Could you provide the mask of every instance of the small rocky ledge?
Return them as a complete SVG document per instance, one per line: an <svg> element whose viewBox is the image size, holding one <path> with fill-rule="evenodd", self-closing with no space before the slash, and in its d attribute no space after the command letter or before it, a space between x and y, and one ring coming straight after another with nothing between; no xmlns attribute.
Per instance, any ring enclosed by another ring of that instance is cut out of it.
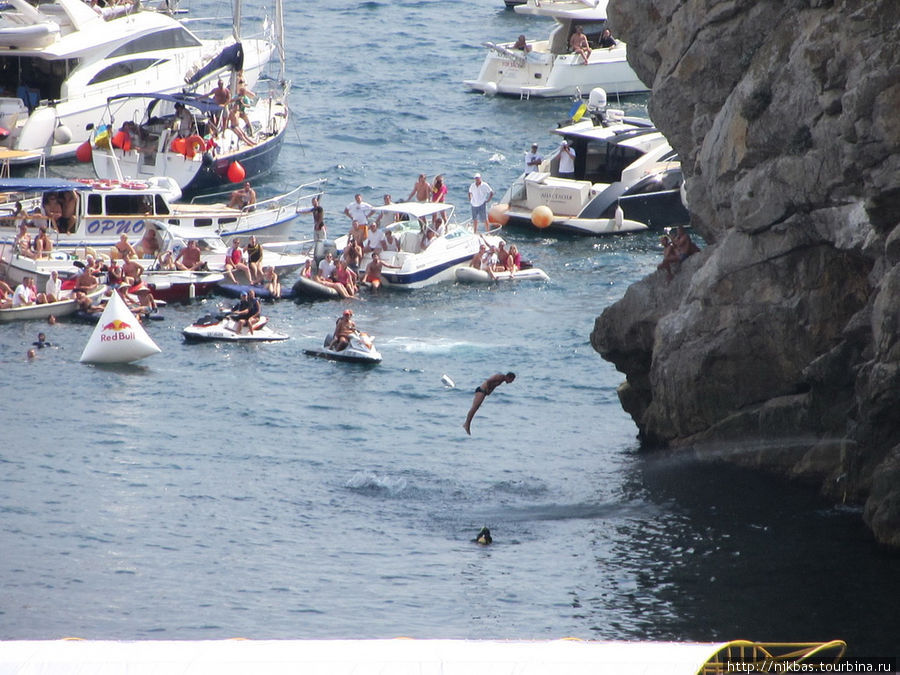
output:
<svg viewBox="0 0 900 675"><path fill-rule="evenodd" d="M590 339L594 348L627 376L618 393L624 409L636 420L644 447L669 447L776 471L812 483L837 500L865 504L864 517L879 541L900 548L900 49L900 3L895 0L619 0L609 3L613 32L629 43L629 60L645 82L652 83L651 116L683 158L694 231L708 243L704 250L683 262L670 283L660 271L635 284L597 319Z"/></svg>

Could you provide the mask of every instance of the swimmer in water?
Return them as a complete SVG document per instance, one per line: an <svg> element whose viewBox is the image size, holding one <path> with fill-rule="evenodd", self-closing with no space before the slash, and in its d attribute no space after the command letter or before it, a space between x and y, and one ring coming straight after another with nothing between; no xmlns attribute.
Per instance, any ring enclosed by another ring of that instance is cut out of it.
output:
<svg viewBox="0 0 900 675"><path fill-rule="evenodd" d="M492 543L492 537L490 531L487 526L483 526L476 537L473 541L476 543L483 545L488 545Z"/></svg>
<svg viewBox="0 0 900 675"><path fill-rule="evenodd" d="M516 376L512 371L505 374L501 373L495 374L486 379L481 385L476 388L472 405L468 413L465 421L463 427L470 436L471 434L470 427L472 419L486 397L491 394L496 387L505 382L509 383L513 382Z"/></svg>

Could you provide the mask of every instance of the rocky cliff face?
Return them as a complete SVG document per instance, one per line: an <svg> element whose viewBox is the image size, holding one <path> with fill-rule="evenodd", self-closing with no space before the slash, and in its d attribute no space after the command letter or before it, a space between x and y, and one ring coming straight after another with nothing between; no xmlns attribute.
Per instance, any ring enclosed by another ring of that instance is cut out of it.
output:
<svg viewBox="0 0 900 675"><path fill-rule="evenodd" d="M780 471L814 482L837 499L865 503L864 517L880 541L900 547L900 48L900 2L894 0L616 0L610 3L610 24L629 45L629 60L644 81L652 84L651 116L678 151L684 164L693 228L709 245L682 264L669 284L660 271L639 282L597 319L591 338L594 348L627 376L619 397L638 425L644 445L683 448Z"/></svg>

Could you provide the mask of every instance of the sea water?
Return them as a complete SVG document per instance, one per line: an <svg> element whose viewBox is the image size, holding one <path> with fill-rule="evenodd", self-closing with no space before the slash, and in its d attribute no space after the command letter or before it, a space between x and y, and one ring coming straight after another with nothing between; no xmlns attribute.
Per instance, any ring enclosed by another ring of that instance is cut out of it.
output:
<svg viewBox="0 0 900 675"><path fill-rule="evenodd" d="M845 638L856 655L900 654L895 605L900 592L896 557L875 547L856 507L831 505L803 487L749 471L639 450L634 422L622 410L615 390L624 378L588 344L594 319L633 282L655 271L660 255L654 233L595 239L556 237L534 230L505 235L552 278L549 283L472 286L449 284L408 293L385 290L359 301L265 305L265 312L290 341L263 345L185 345L180 329L215 306L216 300L168 308L147 328L163 353L133 366L97 367L77 362L92 328L67 322L0 325L3 419L0 429L0 639L87 638L151 639L421 637L807 641ZM341 213L357 191L374 204L386 193L405 199L419 173L444 175L462 215L472 174L479 171L499 195L522 169L524 153L535 140L545 154L556 145L549 131L565 116L571 102L489 98L465 92L460 81L478 74L484 41L546 36L548 23L505 11L501 0L464 3L421 1L290 3L286 15L294 122L275 172L256 186L263 195L324 176L329 180L324 202L330 233L342 234L350 223ZM357 323L374 337L385 361L375 368L307 358L302 349L319 344L345 306L353 306ZM513 370L518 378L487 397L467 436L461 426L476 386L492 373ZM28 360L24 355L40 330L55 346ZM618 102L630 114L646 114L646 97ZM196 17L216 16L222 9L211 3L191 7ZM485 524L495 540L488 548L471 541ZM309 218L296 221L295 238L311 235ZM263 9L248 7L247 23L262 21Z"/></svg>

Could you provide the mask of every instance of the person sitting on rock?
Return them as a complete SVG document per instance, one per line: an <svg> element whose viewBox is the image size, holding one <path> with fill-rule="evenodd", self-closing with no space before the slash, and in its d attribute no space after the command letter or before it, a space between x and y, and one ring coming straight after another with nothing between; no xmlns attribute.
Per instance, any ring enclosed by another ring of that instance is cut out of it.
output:
<svg viewBox="0 0 900 675"><path fill-rule="evenodd" d="M656 268L665 271L667 276L667 282L673 279L673 274L672 265L681 262L674 244L667 235L660 237L660 242L663 247L663 260Z"/></svg>

